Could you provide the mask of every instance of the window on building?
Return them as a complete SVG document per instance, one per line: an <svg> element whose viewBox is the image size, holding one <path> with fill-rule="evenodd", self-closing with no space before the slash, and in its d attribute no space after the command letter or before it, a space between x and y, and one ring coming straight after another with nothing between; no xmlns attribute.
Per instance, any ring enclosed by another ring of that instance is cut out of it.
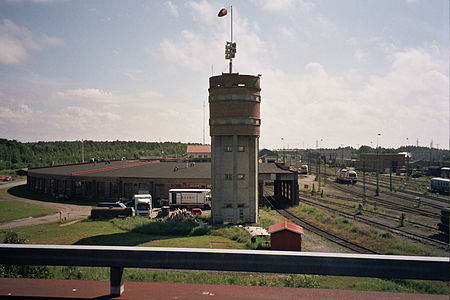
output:
<svg viewBox="0 0 450 300"><path fill-rule="evenodd" d="M226 205L225 203L225 208L232 208L232 204L228 203Z"/></svg>
<svg viewBox="0 0 450 300"><path fill-rule="evenodd" d="M225 174L225 180L232 180L232 174Z"/></svg>
<svg viewBox="0 0 450 300"><path fill-rule="evenodd" d="M225 146L225 148L224 146L225 152L232 152L232 146Z"/></svg>
<svg viewBox="0 0 450 300"><path fill-rule="evenodd" d="M245 146L238 146L238 152L245 152Z"/></svg>
<svg viewBox="0 0 450 300"><path fill-rule="evenodd" d="M238 174L237 177L238 180L245 180L245 174Z"/></svg>

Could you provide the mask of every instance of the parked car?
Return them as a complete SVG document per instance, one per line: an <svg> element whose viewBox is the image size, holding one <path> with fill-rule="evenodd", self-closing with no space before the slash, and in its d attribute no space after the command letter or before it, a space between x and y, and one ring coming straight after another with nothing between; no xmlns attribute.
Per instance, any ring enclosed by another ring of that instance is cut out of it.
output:
<svg viewBox="0 0 450 300"><path fill-rule="evenodd" d="M199 208L194 208L191 210L191 214L194 215L200 215L202 214L202 210Z"/></svg>
<svg viewBox="0 0 450 300"><path fill-rule="evenodd" d="M120 202L99 202L97 205L97 207L109 207L113 208L111 207L125 208L127 207L124 203Z"/></svg>
<svg viewBox="0 0 450 300"><path fill-rule="evenodd" d="M0 176L0 181L12 181L12 177L10 176Z"/></svg>

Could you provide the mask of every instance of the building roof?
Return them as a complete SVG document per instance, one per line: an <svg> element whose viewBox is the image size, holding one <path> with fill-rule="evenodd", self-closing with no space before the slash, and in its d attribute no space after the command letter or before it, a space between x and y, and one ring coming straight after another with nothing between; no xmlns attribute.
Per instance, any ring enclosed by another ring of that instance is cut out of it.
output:
<svg viewBox="0 0 450 300"><path fill-rule="evenodd" d="M289 223L285 221L271 226L268 228L268 232L272 234L281 231L286 230L299 234L304 234L304 231L302 227L295 224Z"/></svg>
<svg viewBox="0 0 450 300"><path fill-rule="evenodd" d="M259 173L268 174L268 173L273 174L290 174L295 173L288 169L284 169L279 166L278 164L274 163L259 163Z"/></svg>
<svg viewBox="0 0 450 300"><path fill-rule="evenodd" d="M91 177L106 177L119 178L123 177L134 178L147 178L151 179L156 178L191 179L211 179L211 162L205 162L188 163L184 162L162 162L158 160L151 161L131 160L120 160L118 161L108 161L92 163L84 163L36 168L30 168L27 174L34 175L59 176L65 176L74 178ZM259 163L259 174L295 174L294 172L280 168L274 163Z"/></svg>
<svg viewBox="0 0 450 300"><path fill-rule="evenodd" d="M187 153L211 153L211 145L188 145L187 148Z"/></svg>
<svg viewBox="0 0 450 300"><path fill-rule="evenodd" d="M259 151L259 157L268 156L273 156L277 157L277 153L273 151L269 150L265 148Z"/></svg>
<svg viewBox="0 0 450 300"><path fill-rule="evenodd" d="M147 162L137 161L119 161L108 164L101 163L93 164L94 163L63 166L59 166L44 168L30 169L29 174L59 175L77 177L115 177L152 178L168 178L191 179L211 179L211 163L188 163L151 161Z"/></svg>

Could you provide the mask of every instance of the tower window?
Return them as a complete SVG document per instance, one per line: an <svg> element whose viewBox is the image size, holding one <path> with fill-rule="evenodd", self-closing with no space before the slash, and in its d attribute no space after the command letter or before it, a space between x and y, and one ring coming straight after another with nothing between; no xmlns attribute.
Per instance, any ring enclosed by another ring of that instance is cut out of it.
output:
<svg viewBox="0 0 450 300"><path fill-rule="evenodd" d="M238 146L238 152L245 152L245 147L243 146Z"/></svg>
<svg viewBox="0 0 450 300"><path fill-rule="evenodd" d="M224 148L225 152L232 152L232 146L225 146Z"/></svg>
<svg viewBox="0 0 450 300"><path fill-rule="evenodd" d="M245 180L245 174L238 174L237 177L238 180Z"/></svg>
<svg viewBox="0 0 450 300"><path fill-rule="evenodd" d="M232 174L225 174L225 180L232 180L233 177Z"/></svg>

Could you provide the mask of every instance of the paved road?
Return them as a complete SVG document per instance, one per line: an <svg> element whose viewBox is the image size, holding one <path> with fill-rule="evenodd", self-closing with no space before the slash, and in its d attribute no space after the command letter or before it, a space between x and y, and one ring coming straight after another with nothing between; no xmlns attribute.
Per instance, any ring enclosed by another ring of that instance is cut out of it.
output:
<svg viewBox="0 0 450 300"><path fill-rule="evenodd" d="M91 206L84 206L60 203L45 202L17 197L9 194L0 194L0 201L5 201L29 203L49 207L55 208L58 212L38 217L31 217L0 223L0 229L10 229L16 227L38 225L48 223L59 222L61 219L65 222L72 220L87 218L90 214ZM19 181L0 185L0 189L8 188L14 186L26 184L26 181Z"/></svg>

